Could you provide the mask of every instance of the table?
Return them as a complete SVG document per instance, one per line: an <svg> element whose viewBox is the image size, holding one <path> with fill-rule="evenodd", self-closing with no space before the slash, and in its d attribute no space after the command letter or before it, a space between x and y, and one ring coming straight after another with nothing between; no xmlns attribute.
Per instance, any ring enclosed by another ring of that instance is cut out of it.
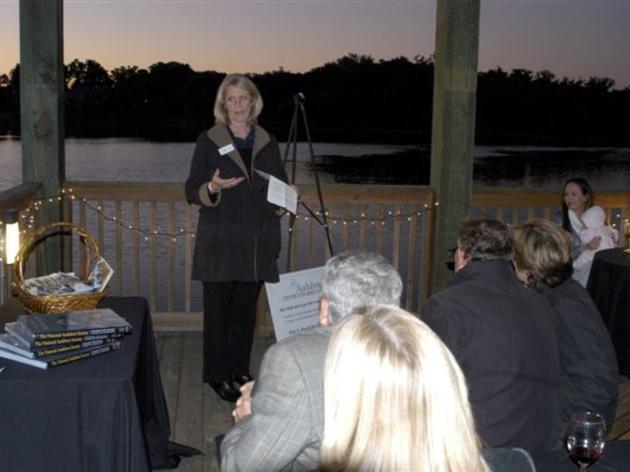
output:
<svg viewBox="0 0 630 472"><path fill-rule="evenodd" d="M170 431L167 407L161 383L150 314L146 300L138 297L109 297L102 300L99 306L111 308L133 325L132 335L125 336L119 351L47 370L41 370L0 358L0 367L5 367L0 376L0 471L112 472L117 471L141 472L157 468L177 467L168 443Z"/></svg>
<svg viewBox="0 0 630 472"><path fill-rule="evenodd" d="M624 375L630 375L630 254L625 252L623 248L616 248L596 252L588 281L587 288L600 312L611 335L618 359L620 373Z"/></svg>

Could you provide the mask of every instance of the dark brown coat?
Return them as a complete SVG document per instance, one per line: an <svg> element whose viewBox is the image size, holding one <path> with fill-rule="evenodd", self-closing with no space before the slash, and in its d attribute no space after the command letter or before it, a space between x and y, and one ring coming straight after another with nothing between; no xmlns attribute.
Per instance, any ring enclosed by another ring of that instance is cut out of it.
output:
<svg viewBox="0 0 630 472"><path fill-rule="evenodd" d="M275 138L260 127L256 126L252 156L252 168L249 174L233 142L226 125L218 124L199 135L193 155L189 176L185 185L187 202L200 205L192 272L192 279L204 281L257 281L276 282L278 278L277 259L281 246L280 221L276 212L277 207L266 201L268 181L255 171L259 170L286 182L287 178L281 162L278 143ZM245 177L244 181L234 187L211 196L207 186L218 167L222 178ZM235 149L221 156L219 149L231 144Z"/></svg>

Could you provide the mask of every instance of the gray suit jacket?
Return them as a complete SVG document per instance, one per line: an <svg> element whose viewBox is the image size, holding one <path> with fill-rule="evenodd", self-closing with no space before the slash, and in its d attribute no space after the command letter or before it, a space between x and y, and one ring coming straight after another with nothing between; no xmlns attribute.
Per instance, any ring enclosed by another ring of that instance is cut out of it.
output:
<svg viewBox="0 0 630 472"><path fill-rule="evenodd" d="M252 414L239 422L228 432L221 444L221 471L302 471L315 469L319 463L319 452L324 424L323 374L326 352L332 329L316 327L271 346L265 354L252 395Z"/></svg>

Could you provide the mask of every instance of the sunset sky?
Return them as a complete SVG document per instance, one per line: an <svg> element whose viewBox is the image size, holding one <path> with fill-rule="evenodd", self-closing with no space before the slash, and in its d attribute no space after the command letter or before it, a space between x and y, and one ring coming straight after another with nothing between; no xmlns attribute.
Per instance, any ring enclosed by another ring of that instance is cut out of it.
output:
<svg viewBox="0 0 630 472"><path fill-rule="evenodd" d="M108 69L123 65L146 67L158 61L176 61L190 64L196 70L260 72L282 68L293 72L305 71L351 52L371 55L376 59L418 55L431 56L434 48L436 1L425 1L241 0L64 0L65 63L75 59L94 59ZM481 0L479 70L485 70L499 66L504 69L525 68L535 71L546 69L559 76L587 79L591 76L614 78L619 89L630 85L630 0ZM0 73L8 73L19 60L19 0L0 0Z"/></svg>

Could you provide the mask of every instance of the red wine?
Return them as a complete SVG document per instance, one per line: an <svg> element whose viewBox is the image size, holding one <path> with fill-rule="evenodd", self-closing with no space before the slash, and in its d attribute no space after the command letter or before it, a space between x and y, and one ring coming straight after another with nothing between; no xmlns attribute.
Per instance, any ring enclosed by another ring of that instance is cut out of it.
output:
<svg viewBox="0 0 630 472"><path fill-rule="evenodd" d="M600 456L602 452L600 449L593 447L582 447L576 446L568 450L572 459L579 464L589 465L596 461Z"/></svg>

